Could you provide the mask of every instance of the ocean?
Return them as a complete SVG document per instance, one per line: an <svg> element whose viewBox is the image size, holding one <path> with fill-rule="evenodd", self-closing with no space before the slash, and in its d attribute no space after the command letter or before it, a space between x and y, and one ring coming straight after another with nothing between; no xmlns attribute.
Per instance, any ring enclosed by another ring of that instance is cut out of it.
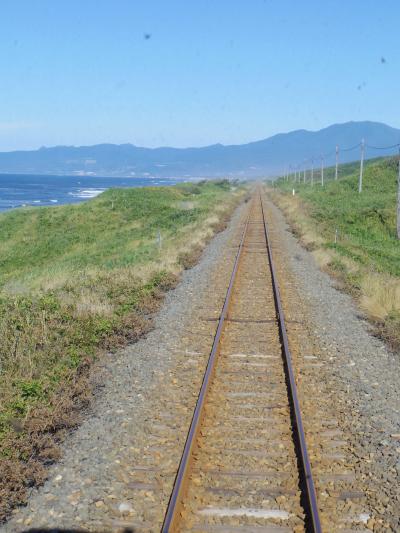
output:
<svg viewBox="0 0 400 533"><path fill-rule="evenodd" d="M26 175L0 174L0 211L27 206L50 206L83 202L98 195L109 188L114 187L122 188L127 187L160 186L172 185L189 180L182 178L117 178L74 176Z"/></svg>

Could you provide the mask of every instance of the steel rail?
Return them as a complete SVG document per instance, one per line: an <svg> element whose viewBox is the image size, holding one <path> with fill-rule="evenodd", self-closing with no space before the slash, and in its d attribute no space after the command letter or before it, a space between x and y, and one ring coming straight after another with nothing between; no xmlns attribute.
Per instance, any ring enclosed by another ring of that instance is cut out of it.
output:
<svg viewBox="0 0 400 533"><path fill-rule="evenodd" d="M321 525L315 487L310 464L301 413L300 403L298 398L295 378L293 369L292 360L285 323L284 313L281 301L278 282L274 266L268 231L261 191L260 194L260 199L264 229L274 296L280 333L285 364L289 381L289 394L295 417L296 436L301 454L301 465L306 485L306 499L309 517L311 521L307 529L313 533L322 533Z"/></svg>
<svg viewBox="0 0 400 533"><path fill-rule="evenodd" d="M202 420L204 403L215 368L218 354L219 343L228 309L237 272L249 223L251 210L251 203L249 209L249 213L245 221L245 225L236 256L228 287L209 358L194 412L191 422L188 434L170 498L162 527L161 533L171 533L174 529L179 519L179 512L183 495L185 491L185 477L190 465L191 456Z"/></svg>

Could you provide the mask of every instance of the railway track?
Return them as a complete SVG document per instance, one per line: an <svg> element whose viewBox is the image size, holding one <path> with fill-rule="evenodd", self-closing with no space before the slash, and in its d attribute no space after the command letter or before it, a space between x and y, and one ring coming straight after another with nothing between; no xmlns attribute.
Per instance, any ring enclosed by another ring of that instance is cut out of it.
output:
<svg viewBox="0 0 400 533"><path fill-rule="evenodd" d="M257 191L252 198L222 311L219 319L214 341L162 528L163 533L179 531L232 533L237 531L245 533L320 532L321 528L315 489L309 460L283 313L271 251L268 242L268 230L265 219L261 191Z"/></svg>

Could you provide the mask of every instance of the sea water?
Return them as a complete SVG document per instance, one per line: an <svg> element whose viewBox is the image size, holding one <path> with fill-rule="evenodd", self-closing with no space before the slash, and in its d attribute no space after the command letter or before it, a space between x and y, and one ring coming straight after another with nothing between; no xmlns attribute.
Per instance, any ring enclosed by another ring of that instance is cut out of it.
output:
<svg viewBox="0 0 400 533"><path fill-rule="evenodd" d="M188 180L183 178L124 178L72 176L0 174L0 211L27 206L50 206L82 202L92 198L111 187L123 188L128 187L159 186L173 185Z"/></svg>

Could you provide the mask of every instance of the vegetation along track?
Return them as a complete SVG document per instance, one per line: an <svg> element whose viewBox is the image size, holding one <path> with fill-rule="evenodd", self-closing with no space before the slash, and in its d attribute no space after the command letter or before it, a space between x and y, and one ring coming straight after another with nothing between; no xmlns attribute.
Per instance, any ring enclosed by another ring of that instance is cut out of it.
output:
<svg viewBox="0 0 400 533"><path fill-rule="evenodd" d="M270 249L268 245L268 231L264 214L262 192L257 190L252 199L210 356L162 529L163 533L175 531L214 532L258 532L321 531L316 495L307 450L282 308Z"/></svg>

